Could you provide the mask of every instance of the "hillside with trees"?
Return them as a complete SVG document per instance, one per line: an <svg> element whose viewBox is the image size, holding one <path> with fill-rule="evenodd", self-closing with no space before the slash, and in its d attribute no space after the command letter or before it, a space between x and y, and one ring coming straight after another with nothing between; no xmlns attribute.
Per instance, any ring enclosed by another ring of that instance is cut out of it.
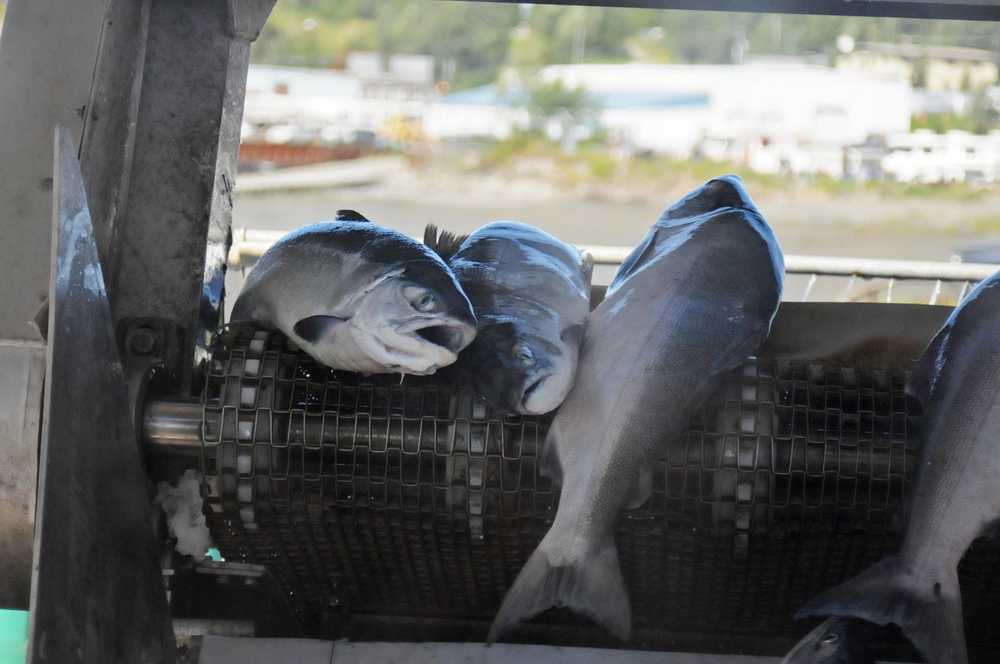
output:
<svg viewBox="0 0 1000 664"><path fill-rule="evenodd" d="M448 81L455 90L494 81L502 66L535 66L553 63L642 61L657 62L737 62L749 57L780 55L810 56L823 63L832 57L837 36L848 33L858 41L910 42L925 45L961 45L1000 51L1000 26L986 22L932 21L846 17L653 10L539 5L527 8L514 4L472 3L426 0L280 0L253 51L257 63L323 67L340 67L349 51L359 50L434 55L440 79Z"/></svg>

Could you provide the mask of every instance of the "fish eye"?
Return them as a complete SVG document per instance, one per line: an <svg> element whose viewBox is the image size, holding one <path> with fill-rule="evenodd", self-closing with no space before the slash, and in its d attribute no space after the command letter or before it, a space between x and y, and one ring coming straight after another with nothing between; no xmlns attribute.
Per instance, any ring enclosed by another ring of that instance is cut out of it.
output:
<svg viewBox="0 0 1000 664"><path fill-rule="evenodd" d="M832 645L836 644L839 640L839 635L834 632L830 632L823 636L823 637L820 641L820 645Z"/></svg>
<svg viewBox="0 0 1000 664"><path fill-rule="evenodd" d="M523 343L518 343L513 346L512 352L513 356L521 363L526 366L533 366L535 363L535 358L533 353L529 346Z"/></svg>
<svg viewBox="0 0 1000 664"><path fill-rule="evenodd" d="M420 297L415 304L416 308L421 311L427 311L432 308L436 301L433 295L428 293Z"/></svg>
<svg viewBox="0 0 1000 664"><path fill-rule="evenodd" d="M435 309L437 305L437 298L434 293L426 289L412 286L404 288L403 293L413 308L422 313L428 313Z"/></svg>

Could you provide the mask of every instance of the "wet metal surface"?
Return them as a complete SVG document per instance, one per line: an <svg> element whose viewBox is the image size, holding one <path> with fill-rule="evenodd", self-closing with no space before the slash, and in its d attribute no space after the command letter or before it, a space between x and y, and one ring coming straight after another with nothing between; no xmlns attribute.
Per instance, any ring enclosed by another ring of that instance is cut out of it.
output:
<svg viewBox="0 0 1000 664"><path fill-rule="evenodd" d="M550 418L504 417L479 404L466 389L436 378L361 377L320 367L270 332L239 333L210 365L204 395L203 466L209 486L210 527L225 559L265 564L287 591L307 635L327 638L431 640L480 640L511 581L552 520L559 487L537 476L537 460ZM775 350L795 358L762 357L733 372L680 439L669 442L654 467L653 499L621 520L617 541L638 629L628 647L727 653L782 654L811 625L792 621L791 613L811 596L858 571L898 545L899 513L913 469L919 414L902 391L912 354L886 355L860 335L829 347L834 359L810 357L780 330ZM1000 646L992 600L1000 590L1000 542L984 539L973 546L961 567L969 638L976 650L994 655ZM572 645L610 645L600 634L565 615L553 613L518 632L515 641ZM924 306L911 317L900 307L892 309L910 326L915 348L932 335L938 311ZM837 338L856 318L845 315L842 327L830 309L816 307L810 322ZM909 656L889 634L883 655ZM811 307L803 304L788 322L804 326Z"/></svg>
<svg viewBox="0 0 1000 664"><path fill-rule="evenodd" d="M105 0L19 0L7 3L0 53L0 206L3 210L3 239L0 250L0 338L39 341L41 336L29 323L47 292L49 270L52 173L51 135L53 124L60 123L78 137L86 110Z"/></svg>
<svg viewBox="0 0 1000 664"><path fill-rule="evenodd" d="M96 85L113 105L115 122L123 128L110 136L126 157L102 164L98 128L88 127L94 137L86 151L94 168L107 168L95 185L102 206L98 223L109 243L113 269L108 276L115 322L130 318L162 319L184 327L185 344L179 365L171 367L185 384L192 371L190 360L218 324L232 205L231 196L250 46L275 0L245 0L211 3L194 0L149 3L148 12L129 8L129 21L113 28L129 58L139 58L140 64L124 67L111 57L103 58ZM140 26L146 36L143 44L133 44L118 32ZM130 109L128 119L116 115L125 107ZM127 185L127 196L118 187Z"/></svg>
<svg viewBox="0 0 1000 664"><path fill-rule="evenodd" d="M35 514L35 496L38 461L37 457L43 380L45 372L45 348L39 343L5 341L0 343L0 607L26 609L28 604L31 570L31 547Z"/></svg>
<svg viewBox="0 0 1000 664"><path fill-rule="evenodd" d="M64 129L58 136L56 152L53 273L50 291L49 337L33 567L28 662L85 663L126 662L137 664L171 662L174 658L174 645L158 561L158 548L147 480L141 468L96 245L74 145Z"/></svg>

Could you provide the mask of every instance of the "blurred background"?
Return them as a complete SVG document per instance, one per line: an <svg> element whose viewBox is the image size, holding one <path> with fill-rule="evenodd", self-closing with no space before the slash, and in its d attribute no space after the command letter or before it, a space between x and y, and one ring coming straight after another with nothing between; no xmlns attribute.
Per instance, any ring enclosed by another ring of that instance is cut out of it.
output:
<svg viewBox="0 0 1000 664"><path fill-rule="evenodd" d="M279 0L254 49L248 81L233 225L238 228L283 230L331 217L337 208L354 208L378 222L418 236L427 222L461 233L501 217L532 223L576 244L634 246L665 207L713 175L739 173L790 254L1000 263L1000 26L990 23L399 0ZM863 285L850 298L866 297Z"/></svg>

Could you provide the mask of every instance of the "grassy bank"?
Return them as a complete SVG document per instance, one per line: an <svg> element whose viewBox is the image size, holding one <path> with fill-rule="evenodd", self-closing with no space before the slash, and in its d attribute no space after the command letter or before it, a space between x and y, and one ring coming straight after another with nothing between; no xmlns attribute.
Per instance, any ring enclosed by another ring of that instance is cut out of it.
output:
<svg viewBox="0 0 1000 664"><path fill-rule="evenodd" d="M866 195L889 199L933 199L953 201L975 201L998 195L996 186L957 183L939 184L902 183L890 181L845 181L823 175L794 177L757 173L738 163L701 160L680 160L662 156L640 155L624 158L616 156L613 150L598 141L583 142L572 154L566 153L560 145L536 134L522 133L505 140L483 144L472 167L479 171L518 171L519 164L530 162L541 172L547 165L549 176L568 185L613 183L635 188L662 183L665 179L700 182L723 173L736 173L756 192L803 191L833 197L848 197Z"/></svg>

